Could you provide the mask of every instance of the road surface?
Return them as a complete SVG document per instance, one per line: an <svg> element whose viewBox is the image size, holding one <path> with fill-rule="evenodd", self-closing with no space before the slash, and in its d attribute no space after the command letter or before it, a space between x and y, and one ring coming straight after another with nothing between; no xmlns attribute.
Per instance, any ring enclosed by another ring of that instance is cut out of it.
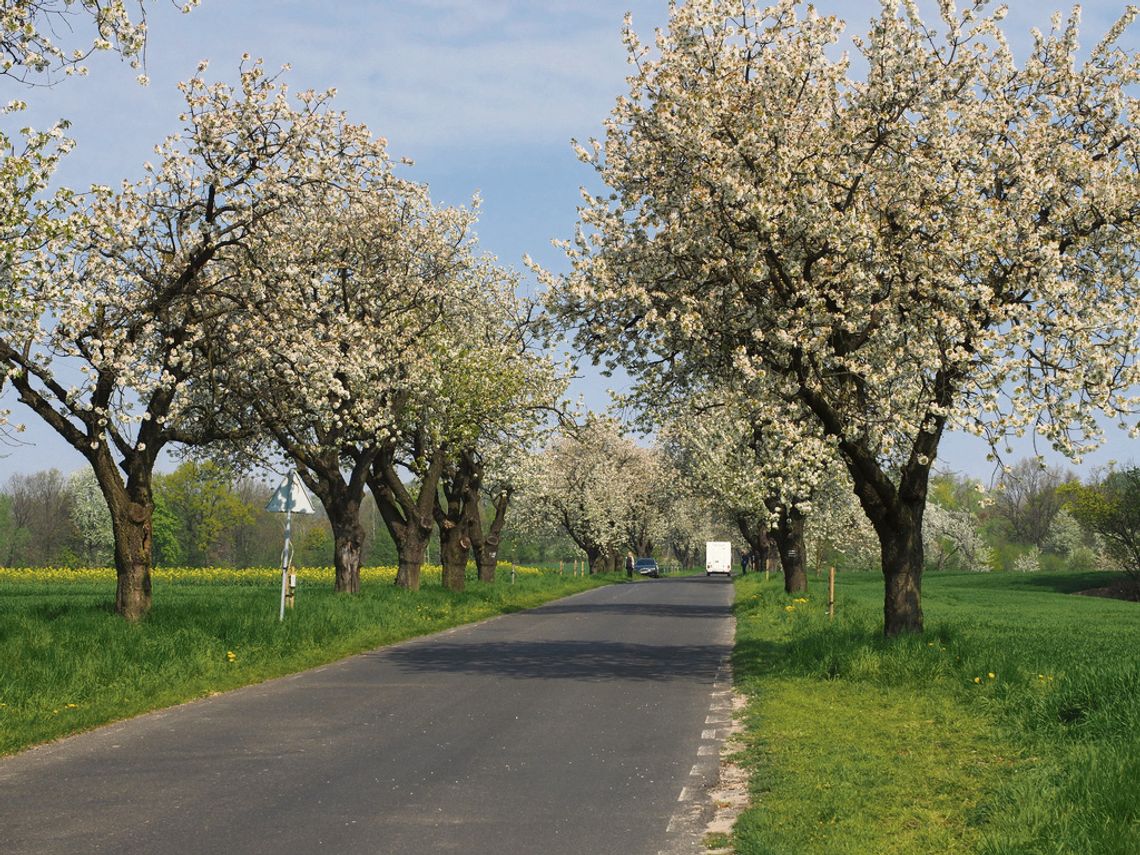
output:
<svg viewBox="0 0 1140 855"><path fill-rule="evenodd" d="M730 711L727 660L732 644L731 583L697 576L604 587L534 609L363 654L324 667L136 718L0 760L0 853L60 853L262 853L308 855L315 853L519 853L523 855L628 855L700 852L701 823Z"/></svg>

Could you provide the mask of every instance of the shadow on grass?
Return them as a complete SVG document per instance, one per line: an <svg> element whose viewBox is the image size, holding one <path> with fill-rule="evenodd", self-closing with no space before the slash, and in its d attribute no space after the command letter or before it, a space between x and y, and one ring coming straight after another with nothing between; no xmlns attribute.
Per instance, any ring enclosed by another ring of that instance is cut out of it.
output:
<svg viewBox="0 0 1140 855"><path fill-rule="evenodd" d="M1087 571L1080 573L1055 573L1044 572L1020 574L1003 573L984 576L983 584L1008 590L1018 588L1040 592L1049 592L1067 594L1109 586L1128 578L1123 573L1103 571Z"/></svg>

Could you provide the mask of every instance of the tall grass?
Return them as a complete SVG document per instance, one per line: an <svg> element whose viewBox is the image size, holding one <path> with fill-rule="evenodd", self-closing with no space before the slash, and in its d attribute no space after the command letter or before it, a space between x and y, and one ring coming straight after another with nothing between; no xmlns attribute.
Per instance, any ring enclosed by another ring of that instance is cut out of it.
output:
<svg viewBox="0 0 1140 855"><path fill-rule="evenodd" d="M0 570L0 754L154 709L311 667L367 649L534 605L616 579L552 574L521 568L513 585L509 568L491 585L471 581L466 592L456 594L441 588L436 574L425 574L424 587L416 593L392 587L393 568L365 570L359 596L333 595L331 569L302 569L295 608L279 623L279 571L188 570L156 572L154 606L144 622L129 624L113 614L114 571L77 571L41 568L32 571Z"/></svg>
<svg viewBox="0 0 1140 855"><path fill-rule="evenodd" d="M1076 596L1070 592L1105 584L1105 574L929 575L923 581L927 634L890 640L881 637L882 581L877 575L840 575L837 618L829 624L819 594L796 603L771 583L752 577L738 585L738 645L734 660L738 681L748 695L751 732L745 758L753 767L754 807L738 822L736 846L741 853L851 852L1124 853L1140 853L1140 610L1135 603Z"/></svg>

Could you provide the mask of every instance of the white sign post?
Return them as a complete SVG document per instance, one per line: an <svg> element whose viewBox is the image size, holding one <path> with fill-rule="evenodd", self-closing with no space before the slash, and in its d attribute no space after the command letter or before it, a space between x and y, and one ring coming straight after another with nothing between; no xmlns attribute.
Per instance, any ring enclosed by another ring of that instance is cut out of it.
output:
<svg viewBox="0 0 1140 855"><path fill-rule="evenodd" d="M267 511L286 514L285 531L285 543L282 555L282 583L279 620L283 621L287 594L290 588L290 567L292 562L293 550L291 539L291 513L311 514L315 513L298 473L293 470L284 480L270 499L266 507Z"/></svg>

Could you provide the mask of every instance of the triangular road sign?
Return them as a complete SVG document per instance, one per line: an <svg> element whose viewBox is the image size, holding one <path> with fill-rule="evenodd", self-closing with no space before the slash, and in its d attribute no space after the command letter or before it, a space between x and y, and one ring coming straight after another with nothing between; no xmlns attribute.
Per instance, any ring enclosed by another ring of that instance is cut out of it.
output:
<svg viewBox="0 0 1140 855"><path fill-rule="evenodd" d="M288 512L303 514L314 514L315 512L303 484L297 472L293 471L286 477L270 499L266 507L266 511L283 513Z"/></svg>

